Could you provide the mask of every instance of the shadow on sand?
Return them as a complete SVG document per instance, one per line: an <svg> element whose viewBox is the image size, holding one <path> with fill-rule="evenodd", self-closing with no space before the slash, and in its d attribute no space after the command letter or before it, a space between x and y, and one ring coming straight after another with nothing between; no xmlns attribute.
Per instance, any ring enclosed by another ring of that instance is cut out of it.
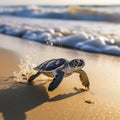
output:
<svg viewBox="0 0 120 120"><path fill-rule="evenodd" d="M86 90L82 90L82 89L73 93L65 94L61 95L61 94L58 95L53 98L50 99L48 95L48 93L45 88L44 85L32 85L30 86L26 85L22 85L19 83L14 83L13 85L8 88L0 89L0 112L2 113L4 120L25 120L26 118L25 112L26 112L46 102L52 102L64 99L75 95L85 91Z"/></svg>

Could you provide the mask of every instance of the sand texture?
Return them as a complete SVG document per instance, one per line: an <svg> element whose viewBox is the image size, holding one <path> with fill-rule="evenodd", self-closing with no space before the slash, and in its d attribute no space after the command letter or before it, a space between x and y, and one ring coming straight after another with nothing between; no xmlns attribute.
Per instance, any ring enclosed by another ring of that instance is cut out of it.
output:
<svg viewBox="0 0 120 120"><path fill-rule="evenodd" d="M0 34L1 41L0 48L0 120L120 120L120 77L120 58L118 57L96 54L88 53L75 50L71 50L62 48L53 47L37 43L31 41L27 41L21 40L17 38L9 37ZM89 77L90 83L90 91L84 91L84 88L81 83L79 79L79 75L75 74L65 78L56 90L52 92L48 92L48 86L50 82L41 82L42 79L48 79L43 76L40 77L40 80L36 80L34 85L29 85L19 83L12 79L7 77L12 76L14 71L19 72L18 64L20 64L20 59L23 59L23 62L27 62L25 61L28 60L37 65L46 60L53 58L60 58L63 57L68 59L79 58L84 58L86 65L84 69Z"/></svg>

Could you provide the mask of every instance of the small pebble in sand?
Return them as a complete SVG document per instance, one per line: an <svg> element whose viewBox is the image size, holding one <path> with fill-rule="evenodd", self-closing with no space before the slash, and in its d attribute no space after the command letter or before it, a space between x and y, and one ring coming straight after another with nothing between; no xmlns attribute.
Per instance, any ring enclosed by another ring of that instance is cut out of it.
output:
<svg viewBox="0 0 120 120"><path fill-rule="evenodd" d="M85 100L84 99L85 103L91 104L94 104L96 102L89 100Z"/></svg>

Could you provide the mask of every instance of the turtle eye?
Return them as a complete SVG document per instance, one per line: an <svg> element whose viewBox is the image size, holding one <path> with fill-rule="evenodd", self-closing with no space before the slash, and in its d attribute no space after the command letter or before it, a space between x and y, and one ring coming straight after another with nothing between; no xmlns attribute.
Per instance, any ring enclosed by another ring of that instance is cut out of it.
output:
<svg viewBox="0 0 120 120"><path fill-rule="evenodd" d="M79 66L82 66L83 64L83 62L81 62L80 61Z"/></svg>
<svg viewBox="0 0 120 120"><path fill-rule="evenodd" d="M81 59L79 63L79 66L82 66L84 63L85 62Z"/></svg>

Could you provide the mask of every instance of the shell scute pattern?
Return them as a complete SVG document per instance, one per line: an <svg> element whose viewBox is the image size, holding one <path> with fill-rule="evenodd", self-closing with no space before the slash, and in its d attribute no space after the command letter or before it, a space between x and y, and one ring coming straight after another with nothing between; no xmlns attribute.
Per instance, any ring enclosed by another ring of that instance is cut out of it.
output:
<svg viewBox="0 0 120 120"><path fill-rule="evenodd" d="M38 66L34 68L35 70L44 71L49 71L54 70L58 68L63 65L66 61L65 59L61 58L59 59L53 59L45 62Z"/></svg>

